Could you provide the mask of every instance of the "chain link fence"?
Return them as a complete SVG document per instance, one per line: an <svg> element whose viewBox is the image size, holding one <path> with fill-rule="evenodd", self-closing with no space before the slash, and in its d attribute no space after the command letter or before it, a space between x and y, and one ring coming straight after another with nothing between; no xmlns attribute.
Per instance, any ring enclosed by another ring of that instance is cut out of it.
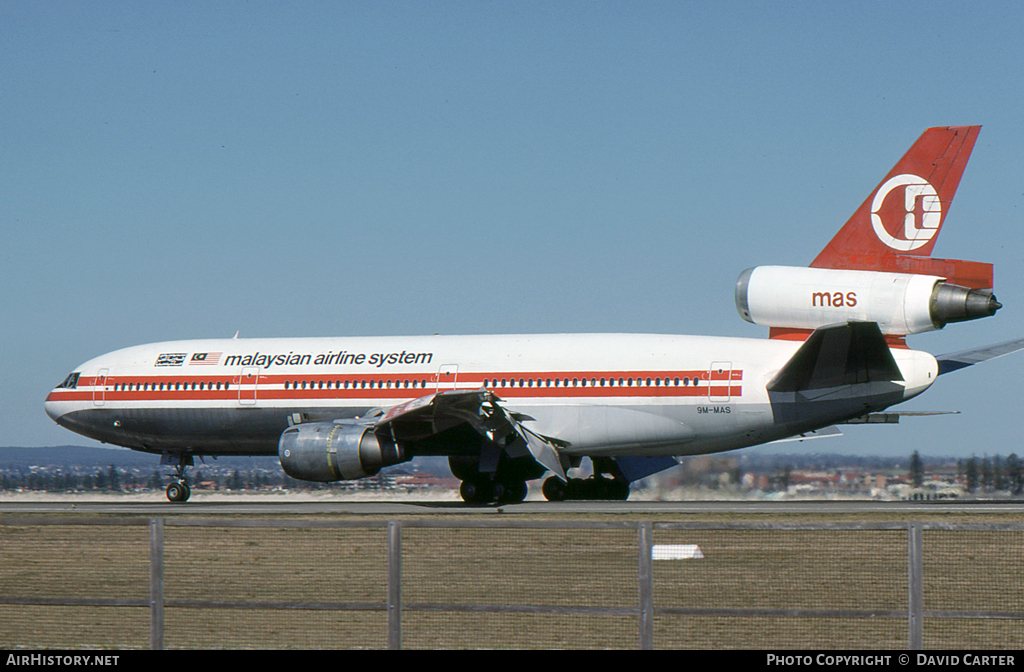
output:
<svg viewBox="0 0 1024 672"><path fill-rule="evenodd" d="M0 520L0 648L516 648L989 649L1018 647L1024 636L1024 524L540 522L497 520L286 521L167 518L139 519L26 518Z"/></svg>

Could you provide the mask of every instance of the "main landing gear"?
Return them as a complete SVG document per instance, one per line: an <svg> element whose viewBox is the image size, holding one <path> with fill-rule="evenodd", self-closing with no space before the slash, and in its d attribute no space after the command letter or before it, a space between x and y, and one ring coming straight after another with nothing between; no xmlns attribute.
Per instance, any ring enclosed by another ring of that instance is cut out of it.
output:
<svg viewBox="0 0 1024 672"><path fill-rule="evenodd" d="M166 495L169 501L174 502L186 502L190 497L191 492L187 480L187 467L194 465L192 455L188 453L180 453L175 456L172 456L165 453L161 462L163 464L171 463L176 458L176 467L172 482L166 487Z"/></svg>
<svg viewBox="0 0 1024 672"><path fill-rule="evenodd" d="M552 476L546 479L542 488L543 495L549 501L586 500L602 500L627 501L629 494L629 485L624 481L606 478L599 475L585 479L571 478L566 483L556 476Z"/></svg>
<svg viewBox="0 0 1024 672"><path fill-rule="evenodd" d="M465 503L480 504L495 503L500 504L519 503L525 500L528 492L528 486L524 480L514 480L490 481L484 478L464 480L460 487L460 495Z"/></svg>
<svg viewBox="0 0 1024 672"><path fill-rule="evenodd" d="M587 500L600 500L627 501L629 494L629 482L614 459L603 457L593 457L591 461L594 474L587 479L571 478L566 482L555 476L547 477L541 490L548 501Z"/></svg>
<svg viewBox="0 0 1024 672"><path fill-rule="evenodd" d="M483 505L494 503L499 505L517 503L524 501L528 492L527 481L542 476L545 471L544 467L535 462L532 457L510 458L504 453L495 450L486 455L481 469L481 460L479 456L449 456L449 465L454 476L462 481L460 488L460 496L466 504Z"/></svg>

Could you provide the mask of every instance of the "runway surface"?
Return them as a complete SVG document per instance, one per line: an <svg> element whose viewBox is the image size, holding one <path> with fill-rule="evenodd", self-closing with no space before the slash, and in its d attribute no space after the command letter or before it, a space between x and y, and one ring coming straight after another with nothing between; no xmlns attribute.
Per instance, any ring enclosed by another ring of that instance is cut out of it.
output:
<svg viewBox="0 0 1024 672"><path fill-rule="evenodd" d="M154 493L151 501L107 499L98 501L79 501L69 498L58 501L23 501L8 499L0 501L0 515L13 516L47 514L159 516L226 516L247 515L268 517L302 515L365 515L388 516L443 515L586 515L599 514L621 516L677 514L681 515L730 514L757 516L766 514L783 515L891 514L932 516L946 514L1024 515L1024 501L965 501L883 502L863 500L823 501L654 501L620 502L600 501L554 502L532 501L510 505L470 506L457 501L389 501L385 500L363 501L328 500L322 501L290 501L275 497L260 501L258 497L235 502L230 499L194 500L187 503L170 503Z"/></svg>

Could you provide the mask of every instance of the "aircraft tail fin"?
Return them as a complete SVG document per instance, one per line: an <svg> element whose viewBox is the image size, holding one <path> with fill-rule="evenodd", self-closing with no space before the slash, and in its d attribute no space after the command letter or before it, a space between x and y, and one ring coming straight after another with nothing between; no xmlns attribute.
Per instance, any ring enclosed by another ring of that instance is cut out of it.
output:
<svg viewBox="0 0 1024 672"><path fill-rule="evenodd" d="M893 272L943 276L955 284L976 289L993 288L991 264L958 260L932 259L930 255L940 232L980 130L980 125L928 128L873 191L812 263L810 267Z"/></svg>

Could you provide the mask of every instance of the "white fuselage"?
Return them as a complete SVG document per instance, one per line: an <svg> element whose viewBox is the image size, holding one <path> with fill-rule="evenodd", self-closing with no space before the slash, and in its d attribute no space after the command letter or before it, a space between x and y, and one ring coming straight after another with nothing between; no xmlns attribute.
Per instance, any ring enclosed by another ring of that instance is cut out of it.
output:
<svg viewBox="0 0 1024 672"><path fill-rule="evenodd" d="M98 440L153 452L186 451L198 454L275 454L280 434L292 423L357 417L445 389L491 389L509 409L533 418L526 424L538 433L568 442L567 455L681 455L721 451L772 441L892 405L921 393L936 379L936 364L932 355L899 347L891 350L905 380L881 394L846 387L815 391L815 416L779 420L778 401L770 398L765 386L801 345L793 341L711 337L630 334L528 335L193 340L158 343L127 348L88 361L76 369L77 377L50 392L45 410L57 423Z"/></svg>

